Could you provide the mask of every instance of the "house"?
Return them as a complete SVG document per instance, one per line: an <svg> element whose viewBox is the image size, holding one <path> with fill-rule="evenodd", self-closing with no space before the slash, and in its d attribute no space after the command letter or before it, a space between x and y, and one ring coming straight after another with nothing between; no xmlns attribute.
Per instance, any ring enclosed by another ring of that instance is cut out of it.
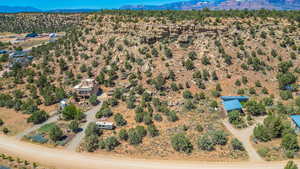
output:
<svg viewBox="0 0 300 169"><path fill-rule="evenodd" d="M26 38L33 38L38 36L38 34L34 32L31 33L26 35Z"/></svg>
<svg viewBox="0 0 300 169"><path fill-rule="evenodd" d="M242 106L238 100L228 100L230 101L225 101L223 102L224 108L227 112L233 111L236 110L242 111Z"/></svg>
<svg viewBox="0 0 300 169"><path fill-rule="evenodd" d="M291 125L295 128L295 132L298 133L300 132L300 115L291 115L290 117L292 120L293 124Z"/></svg>
<svg viewBox="0 0 300 169"><path fill-rule="evenodd" d="M49 38L56 38L57 37L56 33L50 33L49 36Z"/></svg>
<svg viewBox="0 0 300 169"><path fill-rule="evenodd" d="M224 109L228 112L236 110L241 111L242 111L243 108L241 103L239 102L244 102L249 100L249 97L245 96L221 96L221 98L223 101Z"/></svg>
<svg viewBox="0 0 300 169"><path fill-rule="evenodd" d="M23 51L14 51L16 52L12 52L9 56L9 60L10 59L16 58L23 57L27 56L27 53Z"/></svg>
<svg viewBox="0 0 300 169"><path fill-rule="evenodd" d="M97 120L96 125L99 129L103 129L110 130L114 129L114 124L111 122L106 122L98 121Z"/></svg>
<svg viewBox="0 0 300 169"><path fill-rule="evenodd" d="M74 92L76 93L77 97L84 98L89 98L91 95L99 93L98 92L98 85L94 79L85 79L80 82L80 84L76 85L74 88Z"/></svg>
<svg viewBox="0 0 300 169"><path fill-rule="evenodd" d="M5 50L0 50L0 54L6 54L9 53Z"/></svg>
<svg viewBox="0 0 300 169"><path fill-rule="evenodd" d="M237 100L241 102L248 101L249 99L249 97L245 96L221 96L221 98L223 101L236 100Z"/></svg>
<svg viewBox="0 0 300 169"><path fill-rule="evenodd" d="M32 62L33 58L33 56L28 56L26 52L22 51L14 51L16 52L12 52L9 56L9 63L10 61L9 67L11 68L15 65L17 64L21 66L26 66L30 63Z"/></svg>

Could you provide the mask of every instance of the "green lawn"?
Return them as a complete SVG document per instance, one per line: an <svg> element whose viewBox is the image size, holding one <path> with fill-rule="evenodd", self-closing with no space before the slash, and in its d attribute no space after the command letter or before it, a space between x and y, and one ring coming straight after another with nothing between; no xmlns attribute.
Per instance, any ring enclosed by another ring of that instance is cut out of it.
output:
<svg viewBox="0 0 300 169"><path fill-rule="evenodd" d="M55 126L55 123L48 123L50 124L46 124L39 128L38 131L39 133L44 134L48 133L49 132L51 128Z"/></svg>

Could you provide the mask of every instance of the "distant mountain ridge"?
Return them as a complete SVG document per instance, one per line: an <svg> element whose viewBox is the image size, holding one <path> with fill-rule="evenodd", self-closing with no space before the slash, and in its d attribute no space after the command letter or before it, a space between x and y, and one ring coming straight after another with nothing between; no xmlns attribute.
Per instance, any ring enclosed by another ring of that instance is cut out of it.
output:
<svg viewBox="0 0 300 169"><path fill-rule="evenodd" d="M300 0L192 0L188 1L182 1L160 5L129 5L121 7L120 9L139 10L199 10L205 8L216 10L242 9L248 9L252 10L263 9L268 9L273 10L271 9L280 10L300 10Z"/></svg>
<svg viewBox="0 0 300 169"><path fill-rule="evenodd" d="M60 13L80 13L95 12L101 10L99 9L59 9L47 10L43 10L36 8L32 7L14 6L0 6L0 13L14 13L31 12L43 12Z"/></svg>
<svg viewBox="0 0 300 169"><path fill-rule="evenodd" d="M0 13L11 13L26 12L41 12L42 10L32 7L28 7L14 6L0 6Z"/></svg>

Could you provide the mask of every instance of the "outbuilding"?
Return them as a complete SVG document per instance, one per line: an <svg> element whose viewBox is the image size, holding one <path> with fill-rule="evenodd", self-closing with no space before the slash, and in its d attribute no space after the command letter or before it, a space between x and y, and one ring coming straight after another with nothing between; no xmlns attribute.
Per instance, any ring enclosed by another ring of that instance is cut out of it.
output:
<svg viewBox="0 0 300 169"><path fill-rule="evenodd" d="M97 120L96 125L99 129L103 129L110 130L114 129L114 124L112 122L108 122L98 121Z"/></svg>
<svg viewBox="0 0 300 169"><path fill-rule="evenodd" d="M300 115L299 114L297 115L291 115L290 118L292 119L294 128L295 128L295 130L298 134L300 131Z"/></svg>
<svg viewBox="0 0 300 169"><path fill-rule="evenodd" d="M222 102L224 106L225 111L229 112L232 111L236 110L241 111L242 111L243 108L241 102L245 102L249 100L249 97L245 96L221 96L220 98L224 101Z"/></svg>
<svg viewBox="0 0 300 169"><path fill-rule="evenodd" d="M224 108L227 112L237 110L242 111L242 106L238 100L228 100L230 101L225 101L223 102Z"/></svg>

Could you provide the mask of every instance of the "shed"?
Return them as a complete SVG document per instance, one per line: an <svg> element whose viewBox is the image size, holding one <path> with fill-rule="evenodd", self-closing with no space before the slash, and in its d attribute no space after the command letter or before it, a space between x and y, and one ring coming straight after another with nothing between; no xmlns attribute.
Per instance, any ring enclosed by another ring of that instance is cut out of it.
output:
<svg viewBox="0 0 300 169"><path fill-rule="evenodd" d="M235 110L242 110L242 106L239 101L239 100L236 99L234 100L223 101L223 103L224 107L227 112Z"/></svg>
<svg viewBox="0 0 300 169"><path fill-rule="evenodd" d="M97 121L96 124L99 129L105 129L110 130L114 129L114 126L112 122L109 122Z"/></svg>
<svg viewBox="0 0 300 169"><path fill-rule="evenodd" d="M62 110L67 106L68 106L68 100L66 99L64 99L60 101L59 105L59 109Z"/></svg>
<svg viewBox="0 0 300 169"><path fill-rule="evenodd" d="M292 115L290 116L293 122L294 126L296 132L300 132L300 115Z"/></svg>
<svg viewBox="0 0 300 169"><path fill-rule="evenodd" d="M245 96L221 96L221 98L223 101L236 100L237 100L241 102L250 100L249 99L249 97Z"/></svg>

